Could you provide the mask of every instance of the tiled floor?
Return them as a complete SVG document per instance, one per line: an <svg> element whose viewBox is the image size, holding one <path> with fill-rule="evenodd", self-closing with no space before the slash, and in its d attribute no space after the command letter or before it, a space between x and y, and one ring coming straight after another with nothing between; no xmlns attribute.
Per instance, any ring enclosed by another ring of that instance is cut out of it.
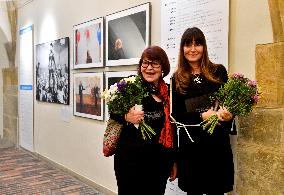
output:
<svg viewBox="0 0 284 195"><path fill-rule="evenodd" d="M0 148L0 195L101 195L103 194L86 185L81 182L75 178L60 170L54 167L48 163L35 157L25 150L12 148Z"/></svg>

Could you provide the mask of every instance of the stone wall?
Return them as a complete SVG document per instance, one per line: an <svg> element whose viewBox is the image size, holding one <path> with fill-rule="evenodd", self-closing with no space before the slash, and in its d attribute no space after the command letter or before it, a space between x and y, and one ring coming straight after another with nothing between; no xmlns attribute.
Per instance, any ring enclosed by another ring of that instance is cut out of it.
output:
<svg viewBox="0 0 284 195"><path fill-rule="evenodd" d="M4 68L6 69L2 69L3 81L3 116L4 120L3 121L3 139L10 142L14 145L18 145L18 73L17 68Z"/></svg>
<svg viewBox="0 0 284 195"><path fill-rule="evenodd" d="M3 118L3 139L0 139L0 147L7 146L18 145L18 133L17 129L18 125L18 77L17 68L15 68L16 45L17 37L17 12L18 14L17 7L17 1L14 0L10 1L6 1L7 12L7 16L9 21L11 36L11 41L8 41L0 28L0 51L3 51L1 56L3 57L3 52L5 57L7 56L8 60L8 63L1 63L2 62L0 59L0 65L2 72L2 76L0 73L0 79L4 83L0 82L2 88L3 87L3 93L4 94L0 93L0 101L1 99L0 105L3 109L2 108L0 111L4 110L2 115L2 112L0 116L1 121ZM2 68L3 67L11 67L9 68ZM0 126L2 129L2 122ZM0 132L0 135L2 135L2 132Z"/></svg>
<svg viewBox="0 0 284 195"><path fill-rule="evenodd" d="M261 93L261 97L257 108L247 117L239 118L239 128L237 158L237 185L236 190L239 195L284 195L284 42L270 44L260 45L256 45L256 76Z"/></svg>
<svg viewBox="0 0 284 195"><path fill-rule="evenodd" d="M261 97L257 107L248 117L243 117L239 118L238 129L237 151L236 190L239 195L284 195L284 0L268 0L272 25L274 43L259 45L256 46L256 51L255 55L256 59L256 79L261 93Z"/></svg>
<svg viewBox="0 0 284 195"><path fill-rule="evenodd" d="M274 42L283 42L284 40L284 1L282 0L268 0L270 13L271 21L272 22L273 36Z"/></svg>
<svg viewBox="0 0 284 195"><path fill-rule="evenodd" d="M250 116L240 119L240 124L238 142L237 163L238 161L237 170L237 193L240 195L284 195L284 108L275 108L271 109L263 108L256 108L254 112Z"/></svg>
<svg viewBox="0 0 284 195"><path fill-rule="evenodd" d="M260 101L258 105L260 107L270 107L275 108L284 106L284 42L279 42L277 43L268 44L262 45L256 45L256 78L258 83L260 87L261 97Z"/></svg>

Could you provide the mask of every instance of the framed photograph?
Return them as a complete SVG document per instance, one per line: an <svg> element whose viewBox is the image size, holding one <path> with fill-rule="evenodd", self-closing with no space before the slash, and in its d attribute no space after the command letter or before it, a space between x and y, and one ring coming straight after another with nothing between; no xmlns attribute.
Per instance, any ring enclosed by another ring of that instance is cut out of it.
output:
<svg viewBox="0 0 284 195"><path fill-rule="evenodd" d="M106 66L131 65L138 64L141 55L143 51L150 43L150 3L147 3L134 7L118 12L111 14L106 16Z"/></svg>
<svg viewBox="0 0 284 195"><path fill-rule="evenodd" d="M135 75L137 75L137 71L124 71L120 72L106 72L105 75L105 80L106 78L105 84L106 82L105 86L106 88L104 89L109 89L111 85L112 85L120 81L121 79ZM105 101L105 119L107 120L109 118L108 107Z"/></svg>
<svg viewBox="0 0 284 195"><path fill-rule="evenodd" d="M73 58L74 64L73 69L82 68L103 67L103 45L104 35L103 28L104 30L103 23L103 17L102 17L92 20L76 25L73 26Z"/></svg>
<svg viewBox="0 0 284 195"><path fill-rule="evenodd" d="M70 57L69 50L70 50L69 45L69 37L65 37L60 39L49 42L36 45L36 64L35 62L36 70L36 100L44 102L64 104L69 105L69 66L70 68L69 59L69 55Z"/></svg>
<svg viewBox="0 0 284 195"><path fill-rule="evenodd" d="M100 73L74 73L74 94L73 101L74 115L93 119L102 120L103 120L103 100L101 97L101 93L103 90L103 74L102 72Z"/></svg>

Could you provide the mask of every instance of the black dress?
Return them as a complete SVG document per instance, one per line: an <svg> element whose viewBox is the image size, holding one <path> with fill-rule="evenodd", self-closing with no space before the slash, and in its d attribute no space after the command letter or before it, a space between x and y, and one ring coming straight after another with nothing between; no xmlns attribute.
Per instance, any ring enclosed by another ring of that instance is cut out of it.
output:
<svg viewBox="0 0 284 195"><path fill-rule="evenodd" d="M144 112L144 121L153 128L156 134L151 140L143 140L140 129L136 129L133 124L125 124L123 129L121 135L117 150L114 157L114 167L118 188L118 195L163 195L166 187L167 179L169 178L173 163L173 153L172 149L169 149L158 143L161 131L164 125L165 116L164 111L164 107L162 102L156 102L154 98L151 95L143 99L142 103ZM116 116L111 115L112 119Z"/></svg>
<svg viewBox="0 0 284 195"><path fill-rule="evenodd" d="M184 191L188 192L188 194L195 193L227 192L232 191L234 180L234 171L233 158L229 136L231 130L232 122L220 122L222 125L217 125L212 135L208 133L200 127L189 127L187 128L194 142L192 143L188 137L184 129L180 129L178 156L178 177L179 187ZM202 121L200 113L209 109L212 105L209 98L210 94L218 90L221 85L208 80L201 74L199 75L192 76L186 95L180 93L175 90L175 82L173 78L173 117L179 122L186 124L198 124ZM225 83L228 79L226 69L222 66L217 69L215 74L219 76Z"/></svg>

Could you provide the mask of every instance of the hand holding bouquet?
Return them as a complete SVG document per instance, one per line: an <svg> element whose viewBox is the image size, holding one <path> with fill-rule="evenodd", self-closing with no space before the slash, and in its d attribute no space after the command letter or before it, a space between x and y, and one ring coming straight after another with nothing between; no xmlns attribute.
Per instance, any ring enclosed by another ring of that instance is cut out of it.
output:
<svg viewBox="0 0 284 195"><path fill-rule="evenodd" d="M259 93L257 87L256 82L244 77L244 75L238 73L232 75L224 85L218 91L213 94L210 98L213 102L217 102L218 105L222 108L226 108L229 112L235 116L245 116L252 111L253 107L257 104L259 97ZM218 117L216 113L200 123L204 130L206 129L211 135L215 128L218 123Z"/></svg>
<svg viewBox="0 0 284 195"><path fill-rule="evenodd" d="M123 116L128 113L129 109L135 106L140 105L142 104L142 100L143 98L148 96L149 95L147 91L145 86L143 86L141 77L139 76L133 76L131 77L122 79L118 82L111 86L110 85L110 89L106 89L102 94L102 97L106 100L108 107L109 113L118 114L116 115ZM152 135L156 134L153 129L142 120L139 124L141 130L142 136L144 140L148 138L151 139Z"/></svg>

